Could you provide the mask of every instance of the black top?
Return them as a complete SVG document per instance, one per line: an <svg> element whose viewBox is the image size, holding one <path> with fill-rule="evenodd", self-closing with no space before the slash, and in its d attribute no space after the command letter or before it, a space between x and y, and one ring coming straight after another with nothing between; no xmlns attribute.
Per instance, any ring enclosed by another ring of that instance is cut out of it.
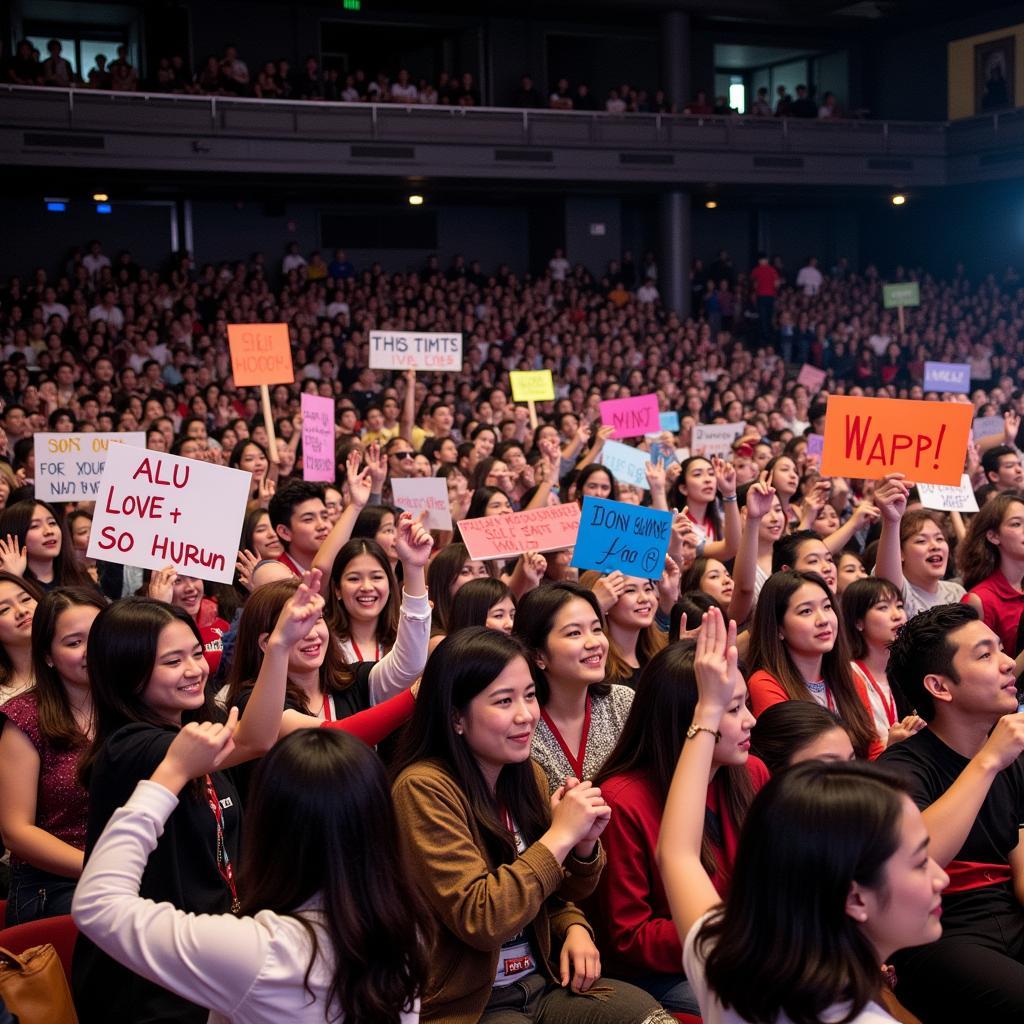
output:
<svg viewBox="0 0 1024 1024"><path fill-rule="evenodd" d="M191 786L184 789L142 876L140 896L167 903L189 912L219 914L231 911L231 895L217 865L215 819L206 797ZM72 980L80 1024L205 1024L209 1012L130 972L97 948L86 936L80 936L75 947ZM86 846L87 859L114 810L125 804L140 780L149 777L162 760L178 730L133 723L115 731L94 764L89 787L90 801ZM211 777L222 809L225 848L237 872L241 827L241 806L236 788L229 772L217 772Z"/></svg>
<svg viewBox="0 0 1024 1024"><path fill-rule="evenodd" d="M976 863L1006 865L1011 851L1017 846L1024 817L1024 755L997 774L962 847L953 860ZM925 728L909 738L886 749L879 759L880 764L896 772L910 789L911 798L923 810L940 798L954 783L969 763L969 759L950 748L929 729ZM950 911L954 914L965 913L976 904L978 895L992 892L992 886L981 889L943 895L944 924Z"/></svg>

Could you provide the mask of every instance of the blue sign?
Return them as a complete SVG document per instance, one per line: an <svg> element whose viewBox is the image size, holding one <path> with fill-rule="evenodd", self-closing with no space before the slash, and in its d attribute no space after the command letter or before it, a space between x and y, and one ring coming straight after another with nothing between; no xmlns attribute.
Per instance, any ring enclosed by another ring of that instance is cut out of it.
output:
<svg viewBox="0 0 1024 1024"><path fill-rule="evenodd" d="M925 365L924 386L925 391L932 391L967 394L970 392L970 364L963 364L926 361Z"/></svg>
<svg viewBox="0 0 1024 1024"><path fill-rule="evenodd" d="M679 415L677 411L661 412L659 417L660 421L660 426L663 431L677 432L680 428Z"/></svg>
<svg viewBox="0 0 1024 1024"><path fill-rule="evenodd" d="M584 496L579 528L571 564L581 569L594 569L606 574L618 569L627 575L657 580L662 575L671 534L673 516L671 512Z"/></svg>
<svg viewBox="0 0 1024 1024"><path fill-rule="evenodd" d="M629 484L645 489L650 489L646 476L645 466L651 461L647 452L620 442L608 440L604 445L601 455L601 462L615 477L618 482Z"/></svg>
<svg viewBox="0 0 1024 1024"><path fill-rule="evenodd" d="M670 444L666 444L662 442L651 442L649 451L650 461L654 464L660 464L666 468L670 465L679 461L674 447Z"/></svg>

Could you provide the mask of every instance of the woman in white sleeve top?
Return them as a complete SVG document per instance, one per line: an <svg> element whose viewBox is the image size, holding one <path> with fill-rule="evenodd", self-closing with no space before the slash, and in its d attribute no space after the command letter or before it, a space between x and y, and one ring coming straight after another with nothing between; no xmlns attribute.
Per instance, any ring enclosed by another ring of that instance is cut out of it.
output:
<svg viewBox="0 0 1024 1024"><path fill-rule="evenodd" d="M278 1024L282 1021L323 1024L324 1020L373 1021L382 1024L416 1024L419 1018L418 995L426 973L430 925L404 863L384 767L372 751L352 736L329 730L302 730L282 740L262 759L255 777L238 880L240 914L189 914L168 903L143 899L139 894L143 872L184 787L214 770L231 753L237 710L226 725L192 723L181 729L150 778L140 781L130 799L110 818L85 867L74 898L73 917L80 930L109 955L138 974L211 1011L210 1024ZM304 842L293 844L287 857L277 855L279 836L302 834Z"/></svg>

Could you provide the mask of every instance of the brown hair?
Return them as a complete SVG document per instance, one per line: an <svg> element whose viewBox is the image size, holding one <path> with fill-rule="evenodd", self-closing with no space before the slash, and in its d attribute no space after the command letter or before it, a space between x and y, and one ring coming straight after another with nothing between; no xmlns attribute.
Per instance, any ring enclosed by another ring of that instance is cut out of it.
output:
<svg viewBox="0 0 1024 1024"><path fill-rule="evenodd" d="M987 534L998 531L1003 521L1010 513L1011 506L1015 504L1024 506L1024 496L1017 492L1004 492L994 496L972 517L965 537L957 551L957 564L963 579L964 586L968 591L989 577L1001 566L1000 548L989 540ZM1012 585L1017 586L1021 580L1009 580Z"/></svg>

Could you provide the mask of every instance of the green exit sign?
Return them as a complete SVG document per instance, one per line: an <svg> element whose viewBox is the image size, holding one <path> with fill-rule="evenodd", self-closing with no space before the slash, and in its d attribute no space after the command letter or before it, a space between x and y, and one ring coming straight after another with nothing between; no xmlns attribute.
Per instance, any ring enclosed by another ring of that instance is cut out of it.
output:
<svg viewBox="0 0 1024 1024"><path fill-rule="evenodd" d="M349 11L361 11L361 0L343 0L343 9Z"/></svg>

